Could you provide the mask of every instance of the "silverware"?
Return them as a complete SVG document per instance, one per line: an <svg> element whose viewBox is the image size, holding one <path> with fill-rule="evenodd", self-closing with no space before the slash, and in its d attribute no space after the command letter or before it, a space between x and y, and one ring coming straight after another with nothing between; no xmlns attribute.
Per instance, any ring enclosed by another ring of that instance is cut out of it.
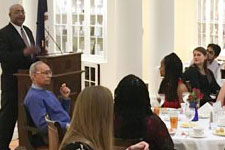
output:
<svg viewBox="0 0 225 150"><path fill-rule="evenodd" d="M210 114L209 127L210 131L212 129L211 124L213 121L213 112L211 110Z"/></svg>

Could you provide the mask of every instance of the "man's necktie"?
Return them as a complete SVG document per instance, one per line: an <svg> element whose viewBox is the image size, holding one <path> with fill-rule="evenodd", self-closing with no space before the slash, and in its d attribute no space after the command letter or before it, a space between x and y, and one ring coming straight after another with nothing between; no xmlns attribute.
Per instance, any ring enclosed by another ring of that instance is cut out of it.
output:
<svg viewBox="0 0 225 150"><path fill-rule="evenodd" d="M29 46L29 43L26 35L23 28L21 28L21 34L24 41L27 47Z"/></svg>

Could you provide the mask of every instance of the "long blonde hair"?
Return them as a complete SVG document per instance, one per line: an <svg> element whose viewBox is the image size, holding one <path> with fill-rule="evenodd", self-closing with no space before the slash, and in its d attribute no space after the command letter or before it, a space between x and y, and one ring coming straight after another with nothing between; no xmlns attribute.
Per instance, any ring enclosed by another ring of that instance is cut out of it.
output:
<svg viewBox="0 0 225 150"><path fill-rule="evenodd" d="M113 99L110 90L102 86L93 86L84 89L79 95L75 104L75 108L73 114L70 127L68 131L67 131L63 140L60 147L60 150L63 146L72 142L78 141L83 142L87 144L95 150L112 150L113 126Z"/></svg>

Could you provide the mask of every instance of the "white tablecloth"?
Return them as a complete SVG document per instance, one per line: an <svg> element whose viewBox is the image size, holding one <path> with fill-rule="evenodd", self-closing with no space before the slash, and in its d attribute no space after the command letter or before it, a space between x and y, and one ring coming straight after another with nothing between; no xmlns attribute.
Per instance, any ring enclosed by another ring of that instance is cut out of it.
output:
<svg viewBox="0 0 225 150"><path fill-rule="evenodd" d="M199 121L195 122L198 126L204 127L204 131L206 135L205 137L199 138L195 138L188 136L190 135L189 133L193 130L190 128L183 128L179 126L185 121L185 116L180 114L179 113L179 117L178 128L175 134L171 136L173 140L175 147L175 149L180 150L225 150L225 137L219 136L212 134L213 130L209 130L209 118L205 119L199 119ZM170 128L170 123L167 115L160 115L161 119L163 120L167 127L168 128ZM213 128L215 129L216 127L216 123ZM185 135L181 134L183 133L188 133Z"/></svg>

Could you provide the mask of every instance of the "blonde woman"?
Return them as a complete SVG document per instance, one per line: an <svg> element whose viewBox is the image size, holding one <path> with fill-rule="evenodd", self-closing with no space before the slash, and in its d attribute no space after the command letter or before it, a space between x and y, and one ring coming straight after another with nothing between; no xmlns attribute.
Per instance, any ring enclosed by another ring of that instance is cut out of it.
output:
<svg viewBox="0 0 225 150"><path fill-rule="evenodd" d="M112 150L113 144L113 100L111 92L107 88L100 86L89 87L84 89L78 96L72 118L70 127L65 136L60 147L60 150ZM148 150L148 144L144 142L141 142L128 148L130 150Z"/></svg>

